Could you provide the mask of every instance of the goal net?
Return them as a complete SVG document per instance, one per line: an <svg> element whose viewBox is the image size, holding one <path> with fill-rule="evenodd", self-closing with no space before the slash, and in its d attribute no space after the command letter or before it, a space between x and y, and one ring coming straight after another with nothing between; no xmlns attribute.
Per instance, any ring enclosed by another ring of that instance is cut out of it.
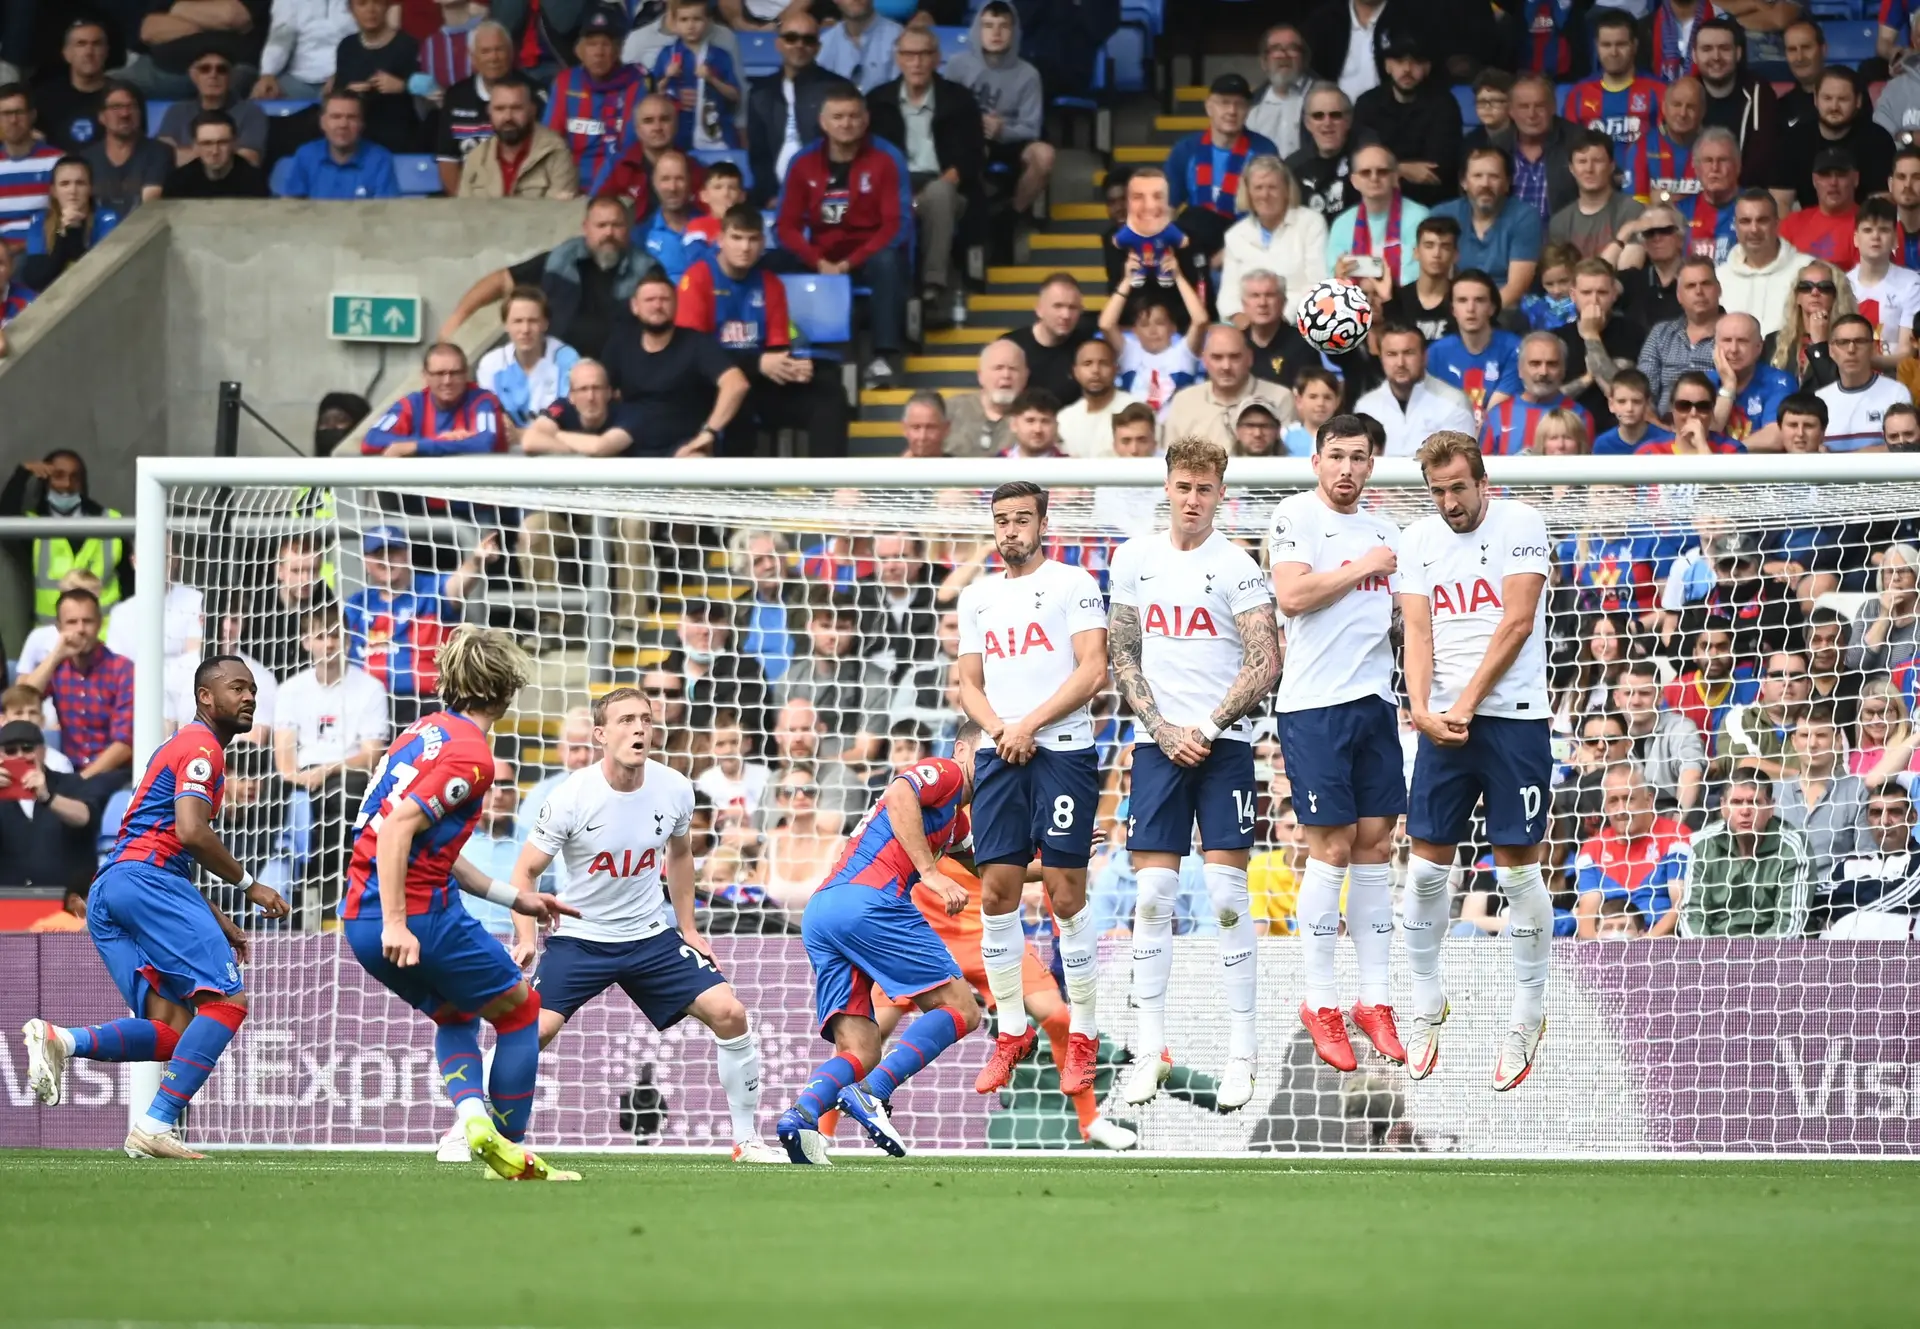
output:
<svg viewBox="0 0 1920 1329"><path fill-rule="evenodd" d="M1715 481L1702 469L1565 459L1581 483L1514 483L1498 491L1541 507L1557 544L1549 607L1555 770L1548 869L1558 935L1542 1061L1521 1090L1495 1096L1488 1083L1512 985L1499 891L1483 844L1458 856L1445 972L1453 1009L1440 1071L1420 1084L1371 1054L1348 1076L1317 1064L1296 1016L1303 987L1292 909L1304 851L1270 714L1258 727L1258 839L1251 874L1261 944L1259 1081L1254 1102L1229 1116L1213 1108L1226 1040L1211 915L1194 859L1183 879L1168 1016L1174 1078L1145 1110L1117 1097L1136 1024L1127 1002L1134 883L1125 843L1133 728L1111 692L1095 705L1103 785L1089 895L1102 925L1103 1066L1090 1104L1063 1099L1046 1042L1000 1096L971 1092L990 1038L972 1037L901 1091L895 1117L915 1148L1079 1148L1088 1111L1132 1127L1146 1149L1207 1152L1446 1151L1520 1155L1710 1151L1900 1153L1920 1146L1920 962L1908 915L1920 893L1907 772L1920 768L1911 716L1920 679L1920 471L1894 459L1832 459L1767 483ZM764 1131L823 1055L797 919L806 899L897 765L949 748L957 719L955 599L967 582L996 571L985 497L993 482L1034 474L1053 483L1048 551L1102 580L1117 546L1163 521L1153 465L869 463L809 486L803 466L728 483L644 482L629 465L483 467L439 487L354 487L438 465L207 463L164 488L169 586L164 645L152 634L137 664L164 677L164 730L142 709L148 742L189 715L192 664L214 648L246 655L263 685L256 732L232 748L221 831L242 862L296 904L292 927L255 926L251 1019L193 1112L193 1138L226 1145L428 1146L451 1117L434 1074L430 1026L362 974L334 925L348 833L369 770L397 728L431 706L433 645L460 621L509 627L535 652L536 677L494 735L500 771L467 854L500 879L556 779L597 757L584 707L614 686L637 685L654 701L658 757L694 778L701 925L754 1017L763 1057ZM617 988L582 1011L543 1056L533 1139L555 1147L720 1146L731 1138L708 1033L690 1020L658 1033ZM1236 463L1217 525L1261 557L1275 502L1311 482L1303 463ZM39 942L39 997L49 1011L107 1018L117 1003L83 939ZM122 1129L126 1084L77 1066L74 1105L49 1112L43 1140ZM1409 463L1384 463L1368 499L1404 526L1432 509ZM1043 959L1053 943L1034 891L1026 922ZM1395 1006L1411 1011L1404 955L1395 946ZM1357 982L1342 940L1340 990L1351 1003Z"/></svg>

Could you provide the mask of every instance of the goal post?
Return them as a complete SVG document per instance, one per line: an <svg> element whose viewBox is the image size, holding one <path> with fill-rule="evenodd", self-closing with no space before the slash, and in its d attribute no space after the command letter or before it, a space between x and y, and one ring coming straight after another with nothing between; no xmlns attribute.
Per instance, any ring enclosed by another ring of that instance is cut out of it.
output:
<svg viewBox="0 0 1920 1329"><path fill-rule="evenodd" d="M459 620L509 627L535 651L535 679L495 736L522 796L585 759L568 715L614 685L642 685L666 720L664 759L689 771L701 792L701 903L721 963L755 1017L764 1059L764 1132L822 1055L797 919L806 889L884 782L898 744L943 751L951 736L951 613L961 585L992 568L986 493L1014 478L1050 489L1049 550L1100 578L1120 541L1165 526L1164 461L168 458L139 461L135 555L148 577L201 593L206 651L235 640L272 672L282 701L308 660L303 622L276 579L317 578L350 614L348 644L387 696L383 735L421 709L391 699L409 673L429 695L431 642ZM1444 959L1454 1008L1442 1070L1418 1085L1375 1057L1345 1078L1315 1063L1295 1018L1303 981L1287 914L1295 859L1284 767L1268 722L1259 729L1260 1076L1253 1104L1231 1116L1212 1111L1213 1081L1225 1059L1225 1019L1204 888L1183 892L1167 1023L1177 1073L1147 1110L1119 1103L1117 1070L1136 1026L1127 1004L1131 878L1122 849L1131 727L1111 694L1095 706L1104 781L1093 895L1103 914L1099 1112L1136 1126L1146 1149L1219 1154L1407 1150L1523 1155L1920 1153L1920 946L1806 936L1824 881L1765 872L1801 935L1747 935L1707 910L1672 938L1640 936L1680 894L1624 889L1607 909L1610 939L1557 941L1542 1066L1517 1093L1493 1096L1487 1080L1512 981L1489 880L1469 852L1456 867L1457 922ZM1767 655L1805 650L1810 626L1838 617L1849 710L1801 697L1791 713L1839 719L1840 775L1862 746L1858 703L1869 694L1912 712L1920 678L1920 617L1860 652L1889 564L1920 563L1920 456L1488 458L1495 491L1541 507L1560 569L1549 596L1557 780L1550 875L1565 928L1579 913L1577 854L1604 826L1603 775L1628 755L1581 756L1582 722L1621 716L1614 686L1628 657L1652 659L1661 685L1683 682L1711 608L1724 604L1735 659L1730 686L1699 702L1702 798L1678 807L1669 770L1646 771L1670 845L1713 823L1734 757L1712 750L1726 707L1767 685ZM248 977L254 1012L190 1123L205 1144L426 1147L450 1118L431 1070L431 1028L366 978L326 919L358 777L349 769L302 787L267 737L231 763L222 830L240 840L242 862L297 899L296 928L260 933ZM544 1056L535 1138L556 1148L725 1145L726 1115L707 1034L689 1021L661 1034L616 990L584 1009ZM997 1098L970 1091L990 1040L972 1038L902 1090L897 1119L918 1150L1080 1147L1077 1107L1061 1098L1046 1047ZM183 595L137 597L136 760L142 763L181 716ZM1233 459L1217 527L1261 558L1275 502L1314 483L1308 459ZM1369 500L1403 526L1434 510L1412 459L1380 459ZM357 693L329 691L323 717L302 683L296 753L331 753ZM1750 554L1763 587L1716 583L1716 548ZM40 984L98 997L90 972L47 973ZM1779 742L1748 751L1791 775L1798 756ZM1410 1009L1404 954L1395 947L1395 1005ZM1356 978L1341 942L1340 990L1351 1001ZM1043 959L1052 945L1037 915L1030 930ZM492 531L503 555L477 558Z"/></svg>

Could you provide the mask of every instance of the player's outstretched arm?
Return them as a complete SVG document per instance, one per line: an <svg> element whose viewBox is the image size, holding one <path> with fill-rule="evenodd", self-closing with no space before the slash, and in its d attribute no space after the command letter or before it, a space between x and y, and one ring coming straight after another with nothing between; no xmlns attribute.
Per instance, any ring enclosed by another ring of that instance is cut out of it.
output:
<svg viewBox="0 0 1920 1329"><path fill-rule="evenodd" d="M965 889L938 871L938 855L933 851L927 838L920 792L908 778L896 777L889 785L883 799L894 836L918 872L922 883L940 897L949 915L957 915L966 907L967 896Z"/></svg>
<svg viewBox="0 0 1920 1329"><path fill-rule="evenodd" d="M176 799L174 804L176 832L183 846L199 863L224 881L242 888L246 899L270 918L284 918L290 913L288 903L273 889L255 881L252 875L233 857L210 824L210 806L203 798L187 795ZM230 935L238 930L215 908L214 912Z"/></svg>
<svg viewBox="0 0 1920 1329"><path fill-rule="evenodd" d="M553 856L530 842L523 845L510 876L512 888L517 892L536 891L539 878L553 861ZM537 953L537 925L531 917L516 911L511 921L515 936L510 951L515 962L525 968Z"/></svg>
<svg viewBox="0 0 1920 1329"><path fill-rule="evenodd" d="M510 909L519 917L525 917L537 923L547 923L561 916L579 917L577 909L561 902L554 896L541 893L530 883L523 888L517 884L520 874L518 861L513 873L514 883L504 883L488 877L483 870L463 859L456 859L452 874L456 885L465 893L477 896ZM537 878L538 872L545 869L543 863L532 875ZM532 845L523 848L523 860Z"/></svg>
<svg viewBox="0 0 1920 1329"><path fill-rule="evenodd" d="M1210 717L1217 733L1254 710L1273 692L1280 675L1280 659L1277 624L1274 607L1271 603L1263 603L1235 615L1235 624L1243 642L1243 656L1241 668L1228 692Z"/></svg>
<svg viewBox="0 0 1920 1329"><path fill-rule="evenodd" d="M1451 709L1452 714L1463 721L1469 720L1511 667L1534 630L1536 614L1546 578L1540 573L1515 573L1502 578L1503 614L1481 662Z"/></svg>
<svg viewBox="0 0 1920 1329"><path fill-rule="evenodd" d="M1397 556L1391 547L1379 544L1359 558L1340 567L1316 573L1304 562L1275 562L1272 571L1272 582L1279 611L1291 619L1326 608L1372 577L1393 575L1397 569Z"/></svg>

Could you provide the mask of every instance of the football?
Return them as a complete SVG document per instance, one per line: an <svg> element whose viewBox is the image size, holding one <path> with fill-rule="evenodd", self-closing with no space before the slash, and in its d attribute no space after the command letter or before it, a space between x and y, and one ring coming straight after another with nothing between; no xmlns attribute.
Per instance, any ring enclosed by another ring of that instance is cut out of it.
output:
<svg viewBox="0 0 1920 1329"><path fill-rule="evenodd" d="M1330 278L1316 285L1301 302L1296 325L1302 336L1318 350L1331 355L1339 355L1351 351L1365 340L1374 316L1368 297L1358 285Z"/></svg>

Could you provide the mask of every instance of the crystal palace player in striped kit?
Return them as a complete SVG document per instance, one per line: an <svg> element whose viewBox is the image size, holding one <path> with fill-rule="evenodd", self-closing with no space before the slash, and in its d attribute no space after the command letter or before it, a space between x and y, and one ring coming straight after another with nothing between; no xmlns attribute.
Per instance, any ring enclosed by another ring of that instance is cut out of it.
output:
<svg viewBox="0 0 1920 1329"><path fill-rule="evenodd" d="M980 1094L998 1092L1037 1043L1023 1004L1023 934L1019 910L1027 869L1038 852L1045 886L1060 929L1061 959L1071 1007L1067 1064L1059 1068L1061 1092L1071 1096L1091 1086L1098 1054L1096 917L1086 907L1086 873L1101 786L1088 703L1107 685L1105 599L1091 574L1045 556L1048 493L1032 482L1014 481L997 487L990 502L996 545L1006 572L974 581L959 597L960 704L985 731L974 772L974 856L983 884L980 949L999 1020L995 1051L974 1086Z"/></svg>
<svg viewBox="0 0 1920 1329"><path fill-rule="evenodd" d="M1539 512L1516 500L1491 499L1479 445L1465 434L1442 432L1430 437L1416 455L1438 512L1413 523L1402 535L1400 606L1405 624L1404 667L1413 721L1420 734L1409 802L1410 872L1402 916L1415 1005L1406 1043L1410 1078L1423 1079L1437 1066L1440 1027L1449 1013L1438 961L1449 918L1449 879L1459 843L1467 837L1475 805L1482 805L1507 919L1517 983L1511 1021L1496 1058L1492 1087L1505 1092L1527 1078L1545 1029L1544 996L1550 967L1553 911L1539 866L1553 769L1546 667L1547 630L1544 591L1553 550Z"/></svg>
<svg viewBox="0 0 1920 1329"><path fill-rule="evenodd" d="M1197 820L1207 889L1219 923L1219 953L1228 1014L1228 1058L1216 1102L1223 1111L1242 1107L1253 1095L1257 1048L1257 951L1247 872L1254 835L1257 790L1248 716L1268 697L1280 672L1277 629L1270 587L1255 560L1213 525L1225 491L1226 451L1206 439L1176 441L1166 452L1170 530L1130 540L1115 553L1111 568L1110 655L1115 684L1133 714L1136 733L1127 844L1137 875L1132 984L1139 1013L1135 1061L1123 1081L1123 1098L1132 1105L1150 1102L1170 1073L1165 1036L1165 1010L1180 860L1191 851Z"/></svg>
<svg viewBox="0 0 1920 1329"><path fill-rule="evenodd" d="M578 912L551 897L491 880L459 855L481 812L495 770L488 731L511 707L530 676L530 662L506 633L463 625L438 651L439 694L445 708L424 716L400 734L374 771L356 822L348 885L340 911L347 943L362 966L388 989L433 1020L440 1079L462 1122L471 1151L499 1176L517 1180L577 1180L577 1174L556 1171L520 1145L531 1116L537 1068L540 997L524 980L507 951L453 895L456 888L542 921ZM495 1026L495 1054L485 1090L476 1017Z"/></svg>
<svg viewBox="0 0 1920 1329"><path fill-rule="evenodd" d="M966 806L973 796L975 753L984 732L971 720L961 723L951 758L927 758L895 776L880 799L852 833L837 865L805 904L801 934L814 974L819 1030L837 1052L817 1069L776 1127L782 1144L795 1164L828 1164L825 1140L818 1128L821 1114L836 1106L860 1124L874 1142L896 1158L906 1154L905 1141L890 1121L890 1098L900 1085L978 1025L980 1008L951 954L909 897L918 882L938 894L951 915L967 907L968 891L938 871L940 853L965 840L970 830ZM883 1059L872 991L875 985L889 998L911 997L922 1012Z"/></svg>
<svg viewBox="0 0 1920 1329"><path fill-rule="evenodd" d="M124 1141L128 1156L200 1160L179 1138L177 1120L247 1016L248 1001L239 967L248 957L247 935L198 892L191 877L196 863L237 888L270 919L287 916L288 905L273 889L260 884L237 862L211 827L223 801L225 744L252 727L257 685L249 668L235 656L215 656L198 665L194 678L196 717L157 749L130 804L117 841L88 894L88 929L110 976L135 1016L71 1030L34 1018L24 1026L30 1086L42 1104L58 1105L67 1059L165 1062L158 1094Z"/></svg>
<svg viewBox="0 0 1920 1329"><path fill-rule="evenodd" d="M1393 679L1392 619L1400 532L1388 517L1359 507L1374 464L1365 418L1340 414L1321 425L1312 462L1317 488L1283 500L1276 508L1268 546L1278 610L1288 618L1288 656L1275 705L1295 813L1307 836L1308 858L1299 894L1298 915L1307 988L1299 1013L1322 1060L1344 1072L1357 1068L1333 981L1343 879L1347 887L1346 922L1359 964L1360 992L1352 1019L1380 1053L1396 1063L1406 1060L1389 1002L1389 965L1394 928L1389 861L1396 822L1407 806Z"/></svg>
<svg viewBox="0 0 1920 1329"><path fill-rule="evenodd" d="M735 1162L783 1163L783 1155L760 1140L755 1126L760 1094L760 1057L745 1008L718 969L695 920L694 857L689 836L695 795L691 780L650 756L652 704L637 688L618 687L595 701L593 741L605 754L600 762L568 775L543 805L512 873L516 887L529 890L557 856L564 868L555 896L579 909L579 919L560 923L540 960L533 984L541 1002L540 1045L551 1043L576 1011L616 983L661 1031L691 1015L715 1035L719 1077L730 1109ZM523 945L533 941L530 921L514 920Z"/></svg>

